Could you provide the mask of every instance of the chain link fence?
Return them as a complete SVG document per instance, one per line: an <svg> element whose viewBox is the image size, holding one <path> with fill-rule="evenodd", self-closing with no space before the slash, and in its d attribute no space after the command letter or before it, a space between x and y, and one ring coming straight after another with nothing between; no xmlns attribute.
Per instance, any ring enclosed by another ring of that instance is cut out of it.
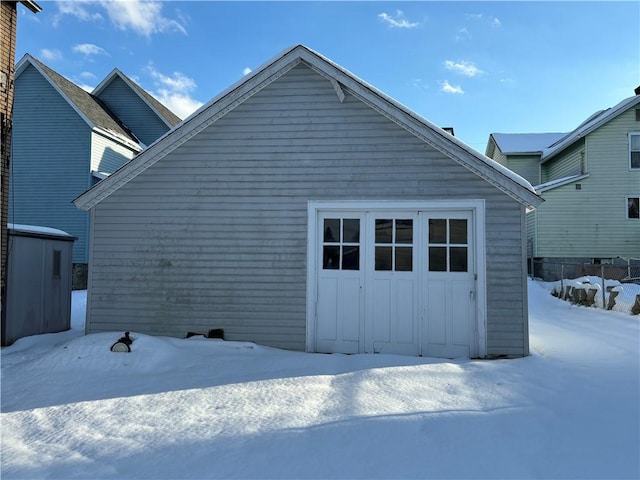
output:
<svg viewBox="0 0 640 480"><path fill-rule="evenodd" d="M550 283L552 295L575 304L627 313L634 315L640 315L640 259L616 259L615 263L605 264L559 262L532 259L529 266L534 278Z"/></svg>

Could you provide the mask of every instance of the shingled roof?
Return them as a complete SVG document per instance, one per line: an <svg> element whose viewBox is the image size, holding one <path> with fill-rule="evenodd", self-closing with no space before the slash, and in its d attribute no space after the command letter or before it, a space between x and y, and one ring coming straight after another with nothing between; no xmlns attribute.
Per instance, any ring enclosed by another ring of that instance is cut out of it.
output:
<svg viewBox="0 0 640 480"><path fill-rule="evenodd" d="M83 117L95 127L103 129L132 142L139 144L138 140L133 133L128 130L108 108L105 104L95 97L30 55L28 53L18 64L16 71L16 77L30 64L34 66L41 74L47 78L50 82Z"/></svg>

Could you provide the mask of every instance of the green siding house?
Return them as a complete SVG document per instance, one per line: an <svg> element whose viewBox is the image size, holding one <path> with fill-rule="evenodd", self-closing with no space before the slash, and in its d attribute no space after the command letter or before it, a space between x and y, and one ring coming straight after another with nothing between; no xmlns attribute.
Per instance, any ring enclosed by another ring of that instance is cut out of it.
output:
<svg viewBox="0 0 640 480"><path fill-rule="evenodd" d="M74 198L130 160L142 149L144 144L166 133L179 119L119 72L115 71L102 82L99 94L90 94L31 56L26 54L16 65L13 116L9 222L54 228L62 230L77 238L73 250L74 269L81 279L88 263L89 216L75 208L72 203ZM119 90L119 97L114 94L114 90Z"/></svg>
<svg viewBox="0 0 640 480"><path fill-rule="evenodd" d="M640 260L640 94L625 99L613 107L597 112L567 134L491 134L485 154L528 179L546 202L528 214L528 257L547 261L597 263L613 262L619 257Z"/></svg>

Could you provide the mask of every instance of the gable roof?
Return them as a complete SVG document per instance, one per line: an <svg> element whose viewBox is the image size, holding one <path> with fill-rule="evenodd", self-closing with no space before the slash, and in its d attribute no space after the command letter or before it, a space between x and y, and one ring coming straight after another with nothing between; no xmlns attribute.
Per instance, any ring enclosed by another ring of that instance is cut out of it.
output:
<svg viewBox="0 0 640 480"><path fill-rule="evenodd" d="M330 82L339 98L343 98L346 91L375 110L491 184L527 207L534 207L543 202L528 181L473 149L434 124L428 121L322 55L302 45L297 45L282 52L218 95L187 118L178 126L161 137L137 156L94 187L76 198L74 202L78 208L88 210L107 197L195 135L302 62Z"/></svg>
<svg viewBox="0 0 640 480"><path fill-rule="evenodd" d="M135 135L123 126L114 114L98 99L45 65L27 53L16 66L15 79L30 65L34 67L68 103L91 128L98 128L115 139L139 150L139 142Z"/></svg>
<svg viewBox="0 0 640 480"><path fill-rule="evenodd" d="M181 119L154 97L115 67L91 93L95 97L99 97L100 93L106 89L116 78L120 78L157 116L170 128L180 123Z"/></svg>
<svg viewBox="0 0 640 480"><path fill-rule="evenodd" d="M496 145L500 150L502 154L509 155L541 154L543 150L557 141L566 135L565 133L493 133L489 135L494 141Z"/></svg>
<svg viewBox="0 0 640 480"><path fill-rule="evenodd" d="M596 112L588 118L572 131L543 150L542 157L542 162L547 161L558 153L595 130L607 122L636 105L640 104L640 95L636 95L623 100L613 107Z"/></svg>

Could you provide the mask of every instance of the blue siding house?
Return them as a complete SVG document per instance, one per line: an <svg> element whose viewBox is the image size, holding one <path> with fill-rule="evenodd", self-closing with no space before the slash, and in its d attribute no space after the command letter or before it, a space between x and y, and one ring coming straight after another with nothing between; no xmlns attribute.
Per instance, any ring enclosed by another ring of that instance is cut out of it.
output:
<svg viewBox="0 0 640 480"><path fill-rule="evenodd" d="M62 230L77 238L73 248L74 286L83 289L88 255L89 216L74 207L71 200L130 160L148 144L181 121L173 114L119 71L114 71L101 84L98 94L90 94L31 56L26 54L16 65L14 99L9 214L9 222L50 227Z"/></svg>

